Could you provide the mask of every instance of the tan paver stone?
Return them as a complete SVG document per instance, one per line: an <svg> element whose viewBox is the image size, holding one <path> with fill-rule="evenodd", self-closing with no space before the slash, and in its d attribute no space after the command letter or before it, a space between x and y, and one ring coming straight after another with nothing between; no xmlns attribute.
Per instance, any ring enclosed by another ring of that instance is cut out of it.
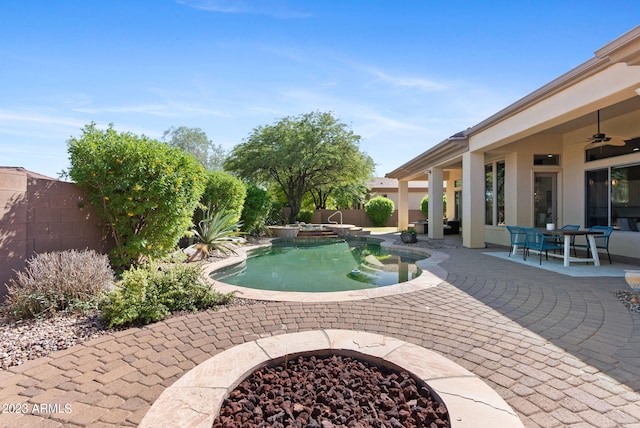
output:
<svg viewBox="0 0 640 428"><path fill-rule="evenodd" d="M166 388L162 385L154 385L149 387L145 387L138 393L135 395L143 399L149 403L153 403L162 393Z"/></svg>
<svg viewBox="0 0 640 428"><path fill-rule="evenodd" d="M109 411L102 408L89 406L83 403L76 402L71 404L71 408L69 413L52 414L50 418L56 421L64 422L64 424L71 423L83 426L89 426L103 415Z"/></svg>
<svg viewBox="0 0 640 428"><path fill-rule="evenodd" d="M126 421L127 417L131 415L131 411L115 408L101 416L98 422L103 422L110 425L122 426L122 422Z"/></svg>
<svg viewBox="0 0 640 428"><path fill-rule="evenodd" d="M34 428L38 427L47 428L58 428L63 426L61 422L50 419L46 419L42 417L28 414L25 415L21 414L8 414L0 414L0 426L10 428L14 427L27 428Z"/></svg>
<svg viewBox="0 0 640 428"><path fill-rule="evenodd" d="M130 373L136 370L134 367L124 364L94 378L98 382L102 384L106 384L122 377L129 373Z"/></svg>
<svg viewBox="0 0 640 428"><path fill-rule="evenodd" d="M100 403L104 401L107 396L108 395L106 395L100 391L94 391L83 395L83 397L79 398L78 401L79 402L90 405L95 405Z"/></svg>
<svg viewBox="0 0 640 428"><path fill-rule="evenodd" d="M127 382L123 382L127 387L123 389L121 388L117 390L117 394L122 398L127 399L138 396L144 392L149 386L143 384L138 382L131 383ZM121 382L123 381L119 380L115 382Z"/></svg>
<svg viewBox="0 0 640 428"><path fill-rule="evenodd" d="M618 424L604 415L599 412L590 409L580 413L580 415L584 420L588 421L598 427L603 428L617 428Z"/></svg>
<svg viewBox="0 0 640 428"><path fill-rule="evenodd" d="M59 389L55 388L51 388L44 391L40 394L33 397L29 400L32 403L38 402L39 403L47 403L60 402L60 399L66 395L66 391ZM0 402L5 402L4 400L0 400Z"/></svg>
<svg viewBox="0 0 640 428"><path fill-rule="evenodd" d="M127 426L129 424L134 427L138 427L142 420L145 416L149 409L149 406L146 406L146 407L138 409L137 411L131 413L127 418L126 423L123 423L123 426Z"/></svg>

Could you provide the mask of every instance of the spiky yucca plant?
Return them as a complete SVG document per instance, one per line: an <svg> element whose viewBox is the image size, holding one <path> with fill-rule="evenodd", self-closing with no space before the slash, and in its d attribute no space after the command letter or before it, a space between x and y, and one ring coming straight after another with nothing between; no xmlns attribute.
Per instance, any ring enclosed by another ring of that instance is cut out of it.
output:
<svg viewBox="0 0 640 428"><path fill-rule="evenodd" d="M232 212L218 211L212 214L212 210L206 210L204 217L199 223L197 228L192 230L196 243L191 246L197 250L189 259L189 261L195 260L198 254L206 258L212 250L218 250L226 254L236 254L237 244L247 243L239 230L241 223L233 221L238 215Z"/></svg>

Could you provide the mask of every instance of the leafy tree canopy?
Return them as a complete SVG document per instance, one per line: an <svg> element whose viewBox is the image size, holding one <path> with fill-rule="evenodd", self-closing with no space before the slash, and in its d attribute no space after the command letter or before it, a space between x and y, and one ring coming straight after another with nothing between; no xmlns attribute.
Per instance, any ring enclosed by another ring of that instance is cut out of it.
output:
<svg viewBox="0 0 640 428"><path fill-rule="evenodd" d="M293 117L285 117L273 125L256 127L244 142L234 148L224 164L225 169L235 172L242 178L259 183L276 183L286 196L288 205L291 209L289 221L294 222L301 208L302 200L305 194L313 189L325 189L352 181L355 177L370 176L373 170L373 160L359 150L360 137L352 132L348 126L338 121L330 112L313 112Z"/></svg>
<svg viewBox="0 0 640 428"><path fill-rule="evenodd" d="M200 128L190 128L183 126L177 128L172 127L165 131L163 136L163 140L173 147L177 147L195 156L198 161L207 169L215 171L222 170L222 165L226 156L226 152L221 145L215 145Z"/></svg>

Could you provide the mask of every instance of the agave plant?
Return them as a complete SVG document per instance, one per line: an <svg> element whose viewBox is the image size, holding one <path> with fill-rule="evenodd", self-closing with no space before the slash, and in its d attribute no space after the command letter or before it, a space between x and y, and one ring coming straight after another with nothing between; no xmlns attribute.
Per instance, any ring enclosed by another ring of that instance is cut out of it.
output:
<svg viewBox="0 0 640 428"><path fill-rule="evenodd" d="M196 243L190 247L195 248L196 252L190 257L189 261L194 260L199 254L205 259L212 250L218 250L226 254L237 254L236 249L238 244L246 243L246 240L240 236L242 232L238 231L242 224L234 221L236 213L220 211L211 214L212 210L206 210L203 218L199 223L197 228L192 230Z"/></svg>

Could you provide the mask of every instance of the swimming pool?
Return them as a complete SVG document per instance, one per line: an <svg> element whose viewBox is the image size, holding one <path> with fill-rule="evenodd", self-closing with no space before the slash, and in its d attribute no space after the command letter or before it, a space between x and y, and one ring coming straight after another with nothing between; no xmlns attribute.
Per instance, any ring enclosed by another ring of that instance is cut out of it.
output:
<svg viewBox="0 0 640 428"><path fill-rule="evenodd" d="M376 243L339 241L340 242L306 244L300 240L277 243L268 248L252 251L245 262L213 272L211 278L225 283L245 287L264 290L310 292L327 292L353 290L380 287L407 281L418 277L422 272L414 263L425 256L413 256L386 250Z"/></svg>

